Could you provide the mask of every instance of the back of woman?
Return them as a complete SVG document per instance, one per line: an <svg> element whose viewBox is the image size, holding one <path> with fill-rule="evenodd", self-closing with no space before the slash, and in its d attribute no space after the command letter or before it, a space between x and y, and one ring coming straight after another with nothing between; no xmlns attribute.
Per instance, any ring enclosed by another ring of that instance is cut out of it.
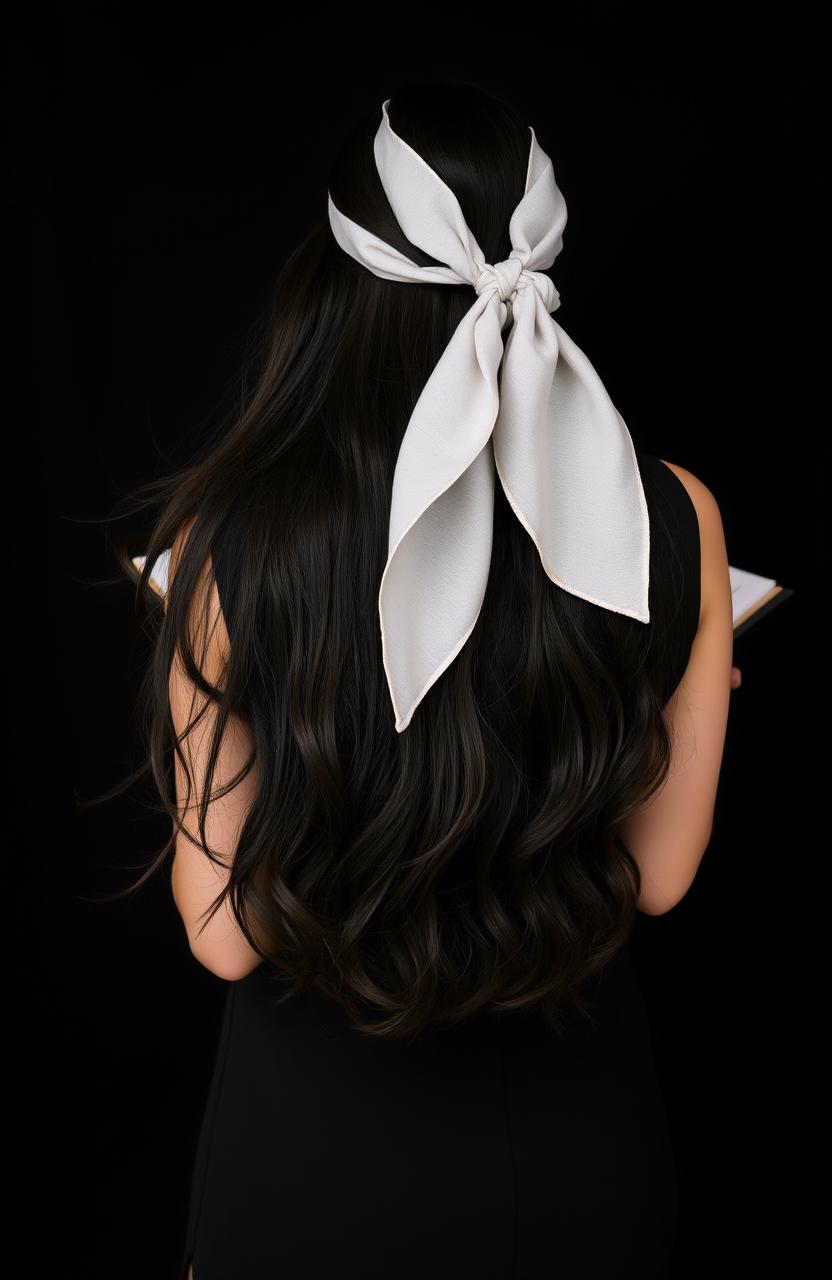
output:
<svg viewBox="0 0 832 1280"><path fill-rule="evenodd" d="M566 207L540 139L507 104L464 82L404 86L346 140L327 177L327 213L289 259L278 282L253 392L231 430L168 483L146 559L172 547L164 615L145 691L152 714L151 754L161 790L175 732L174 789L163 798L174 821L173 891L195 956L230 985L195 1164L182 1280L351 1274L373 1277L648 1277L665 1275L677 1215L677 1180L645 1010L628 947L636 912L669 910L687 891L709 840L728 711L733 627L727 558L716 500L693 474L635 446L592 365L553 316L561 301L548 271L561 247Z"/></svg>

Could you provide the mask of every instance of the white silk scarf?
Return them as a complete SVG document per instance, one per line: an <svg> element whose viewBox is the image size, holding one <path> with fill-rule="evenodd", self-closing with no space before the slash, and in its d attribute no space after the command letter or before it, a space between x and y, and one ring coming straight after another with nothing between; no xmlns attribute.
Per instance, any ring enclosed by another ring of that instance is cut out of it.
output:
<svg viewBox="0 0 832 1280"><path fill-rule="evenodd" d="M495 469L509 504L535 544L546 574L559 588L601 607L648 623L649 517L632 439L592 364L550 314L561 305L557 288L540 269L550 267L561 249L567 210L549 158L538 144L532 127L525 193L510 218L511 253L504 262L488 265L452 191L390 125L387 98L374 142L375 163L394 215L408 240L445 265L421 267L341 213L328 193L329 220L338 245L377 276L400 282L470 284L477 294L425 384L404 433L395 467L389 522L388 557L378 596L383 658L398 733L405 730L424 695L456 657L473 631L485 596L492 550ZM513 323L503 342L510 307Z"/></svg>

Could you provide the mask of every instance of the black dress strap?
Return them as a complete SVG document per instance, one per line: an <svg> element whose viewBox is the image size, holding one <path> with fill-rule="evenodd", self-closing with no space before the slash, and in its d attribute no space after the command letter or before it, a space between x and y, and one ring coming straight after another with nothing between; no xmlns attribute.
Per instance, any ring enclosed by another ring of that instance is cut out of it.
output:
<svg viewBox="0 0 832 1280"><path fill-rule="evenodd" d="M667 645L670 676L667 697L672 693L684 675L699 623L701 603L701 554L699 524L696 509L686 487L672 469L655 454L638 451L637 456L651 519L651 584L650 601L651 617L658 612L666 615L655 620L661 631L661 643Z"/></svg>

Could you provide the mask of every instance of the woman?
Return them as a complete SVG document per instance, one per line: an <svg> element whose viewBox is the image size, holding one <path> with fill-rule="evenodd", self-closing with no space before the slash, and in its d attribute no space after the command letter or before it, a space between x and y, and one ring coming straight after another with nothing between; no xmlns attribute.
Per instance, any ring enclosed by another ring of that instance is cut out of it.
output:
<svg viewBox="0 0 832 1280"><path fill-rule="evenodd" d="M174 821L172 887L195 958L229 984L217 1059L195 1162L182 1280L263 1280L274 1277L651 1277L666 1274L677 1213L677 1182L645 1009L628 947L636 912L667 912L689 889L710 837L729 706L733 631L728 561L718 505L709 489L688 470L636 449L592 367L552 316L560 301L547 272L560 248L566 209L537 136L509 105L474 86L458 81L405 86L351 133L328 173L328 211L284 266L253 392L232 429L193 465L165 481L141 586L157 556L171 547L164 616L148 682L153 772ZM177 734L172 794L165 764Z"/></svg>

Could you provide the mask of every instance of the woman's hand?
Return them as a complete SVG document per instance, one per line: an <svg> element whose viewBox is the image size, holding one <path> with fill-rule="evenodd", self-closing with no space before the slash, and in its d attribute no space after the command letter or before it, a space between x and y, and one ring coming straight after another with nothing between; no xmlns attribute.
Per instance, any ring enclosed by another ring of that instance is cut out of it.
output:
<svg viewBox="0 0 832 1280"><path fill-rule="evenodd" d="M738 667L732 665L731 672L731 690L738 688L741 684L742 680L741 671Z"/></svg>

